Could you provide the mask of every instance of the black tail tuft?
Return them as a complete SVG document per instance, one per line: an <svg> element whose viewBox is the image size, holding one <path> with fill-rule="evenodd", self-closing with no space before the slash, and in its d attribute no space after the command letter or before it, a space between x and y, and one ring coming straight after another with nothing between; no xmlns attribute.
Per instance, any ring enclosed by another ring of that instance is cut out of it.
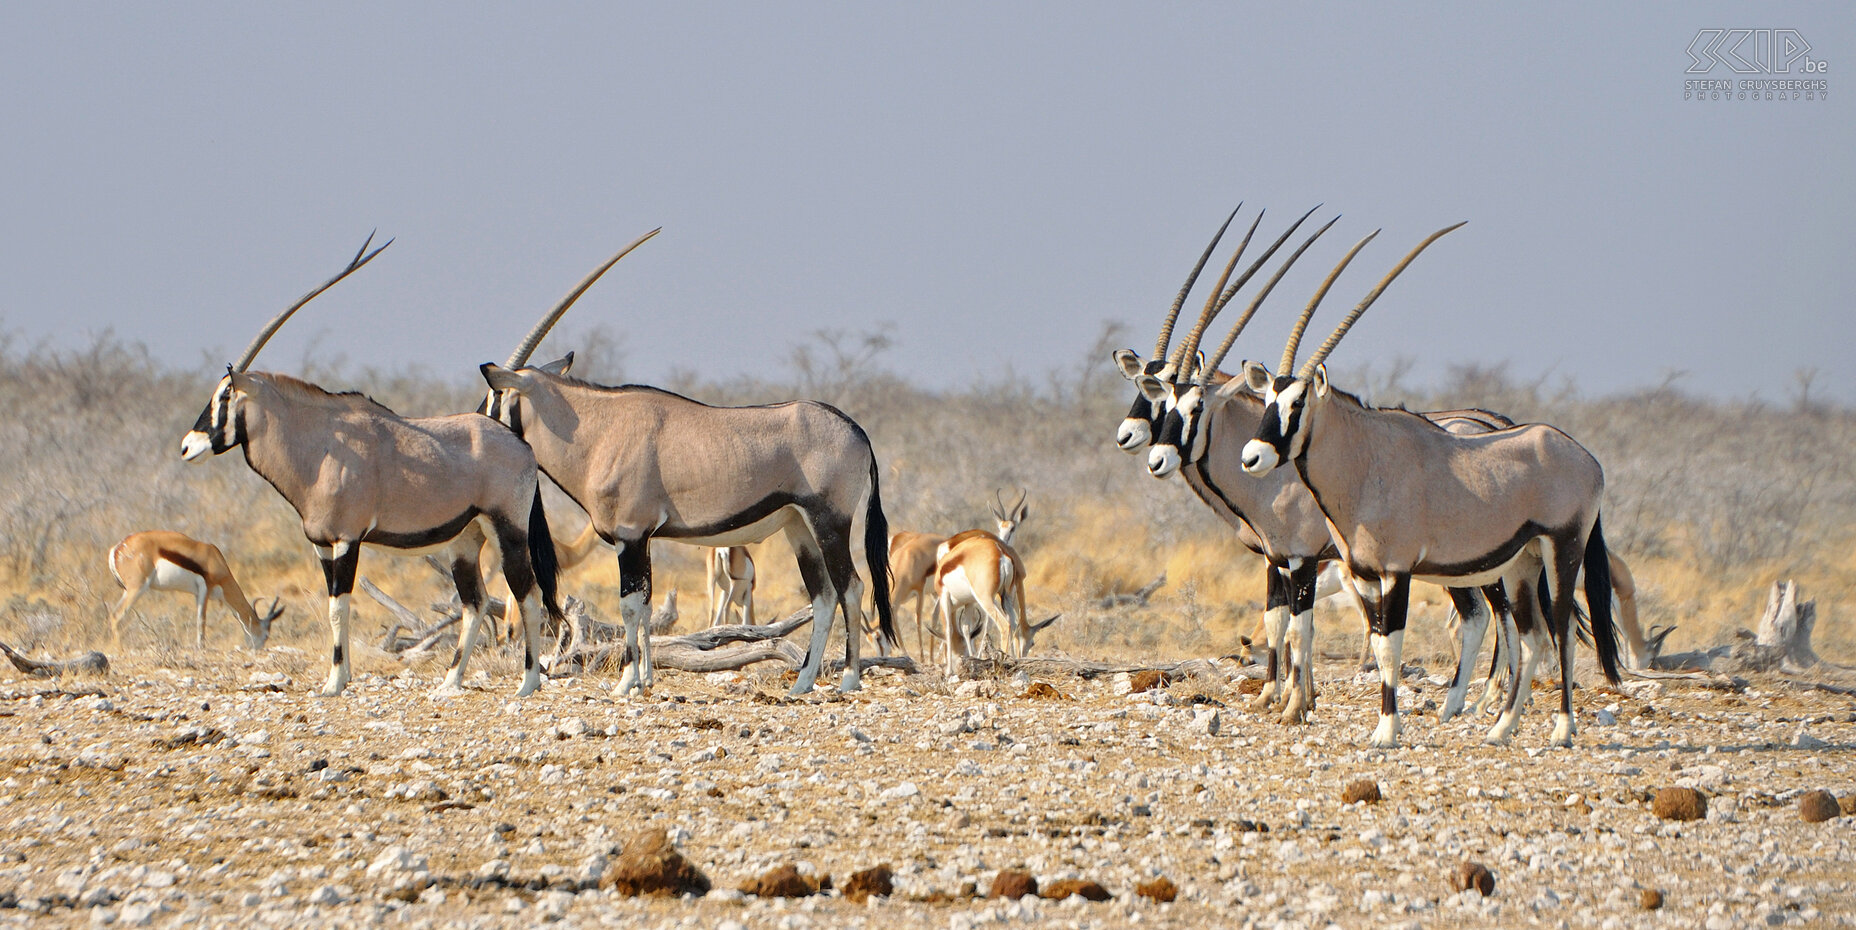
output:
<svg viewBox="0 0 1856 930"><path fill-rule="evenodd" d="M1614 684L1620 682L1618 638L1611 611L1612 587L1608 554L1602 533L1602 518L1595 518L1584 555L1585 579L1585 591L1591 619L1591 635L1595 643L1601 667L1608 681Z"/></svg>
<svg viewBox="0 0 1856 930"><path fill-rule="evenodd" d="M528 531L529 553L537 584L541 590L544 606L551 621L551 628L566 620L559 601L558 584L560 570L559 559L551 534L539 485L532 502Z"/></svg>
<svg viewBox="0 0 1856 930"><path fill-rule="evenodd" d="M869 468L870 486L865 519L865 546L875 607L878 617L880 632L887 645L901 652L901 642L895 631L890 600L890 576L888 562L888 524L881 505L879 483L879 468L873 451Z"/></svg>

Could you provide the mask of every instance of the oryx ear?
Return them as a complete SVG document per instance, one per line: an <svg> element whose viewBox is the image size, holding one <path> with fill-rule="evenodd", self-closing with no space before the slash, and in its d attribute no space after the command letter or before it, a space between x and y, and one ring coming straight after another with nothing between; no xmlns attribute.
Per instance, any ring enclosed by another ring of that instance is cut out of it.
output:
<svg viewBox="0 0 1856 930"><path fill-rule="evenodd" d="M1267 368L1256 362L1247 360L1243 364L1243 380L1251 390L1261 396L1266 394L1273 381L1273 376Z"/></svg>
<svg viewBox="0 0 1856 930"><path fill-rule="evenodd" d="M1312 379L1315 390L1316 396L1324 398L1328 395L1330 386L1326 369L1324 365L1317 365Z"/></svg>
<svg viewBox="0 0 1856 930"><path fill-rule="evenodd" d="M1195 356L1193 371L1202 377L1209 378L1211 374L1206 368L1206 362L1204 352L1198 351Z"/></svg>
<svg viewBox="0 0 1856 930"><path fill-rule="evenodd" d="M1220 385L1210 396L1218 402L1228 401L1241 392L1250 391L1250 386L1246 377L1237 377L1229 380Z"/></svg>
<svg viewBox="0 0 1856 930"><path fill-rule="evenodd" d="M1140 377L1144 371L1145 365L1139 355L1132 350L1123 348L1112 353L1112 357L1125 379L1132 381Z"/></svg>
<svg viewBox="0 0 1856 930"><path fill-rule="evenodd" d="M1168 392L1164 383L1157 378L1149 375L1144 375L1135 380L1144 397L1152 403L1164 403L1168 398Z"/></svg>
<svg viewBox="0 0 1856 930"><path fill-rule="evenodd" d="M257 380L246 372L234 371L229 371L228 374L233 388L241 393L250 393Z"/></svg>
<svg viewBox="0 0 1856 930"><path fill-rule="evenodd" d="M570 352L563 358L535 367L539 370L557 376L565 375L570 370L574 360L574 353Z"/></svg>
<svg viewBox="0 0 1856 930"><path fill-rule="evenodd" d="M515 390L520 391L523 386L524 380L519 373L511 371L491 362L485 362L480 367L480 372L491 389L499 390Z"/></svg>

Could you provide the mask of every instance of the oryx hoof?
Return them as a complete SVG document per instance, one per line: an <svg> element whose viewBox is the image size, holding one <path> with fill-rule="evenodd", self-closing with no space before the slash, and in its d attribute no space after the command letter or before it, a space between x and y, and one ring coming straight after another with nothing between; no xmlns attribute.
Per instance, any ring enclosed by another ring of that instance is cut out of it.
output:
<svg viewBox="0 0 1856 930"><path fill-rule="evenodd" d="M1383 749L1398 749L1400 728L1397 716L1382 714L1378 725L1371 735L1368 743L1372 748Z"/></svg>
<svg viewBox="0 0 1856 930"><path fill-rule="evenodd" d="M528 678L527 677L514 695L519 698L530 696L539 690L541 682L538 675Z"/></svg>
<svg viewBox="0 0 1856 930"><path fill-rule="evenodd" d="M848 671L842 676L839 687L840 692L852 692L861 691L863 687L859 676Z"/></svg>
<svg viewBox="0 0 1856 930"><path fill-rule="evenodd" d="M1573 720L1569 715L1555 713L1555 723L1550 740L1551 745L1567 748L1572 746L1572 737L1576 730Z"/></svg>

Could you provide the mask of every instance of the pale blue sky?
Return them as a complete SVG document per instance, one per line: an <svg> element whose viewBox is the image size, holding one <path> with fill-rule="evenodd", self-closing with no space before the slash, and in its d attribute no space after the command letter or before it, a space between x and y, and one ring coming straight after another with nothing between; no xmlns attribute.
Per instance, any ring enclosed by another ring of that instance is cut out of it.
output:
<svg viewBox="0 0 1856 930"><path fill-rule="evenodd" d="M373 226L399 241L379 261L323 297L280 335L258 366L289 370L313 341L358 363L460 372L505 355L533 318L591 266L644 229L666 227L581 301L572 325L606 324L625 335L631 377L657 380L675 368L777 373L790 347L813 329L895 327L887 363L922 382L943 385L1073 365L1107 318L1128 322L1141 350L1209 231L1240 198L1286 221L1320 200L1346 217L1254 324L1235 354L1271 359L1314 277L1369 228L1387 229L1335 291L1329 322L1424 233L1462 218L1471 224L1435 246L1364 319L1334 359L1346 367L1380 354L1412 356L1421 378L1455 362L1507 360L1522 375L1552 370L1598 393L1658 381L1671 369L1710 393L1788 396L1795 368L1816 366L1828 391L1855 402L1856 284L1856 130L1844 75L1856 73L1856 19L1840 4L1591 7L994 3L927 4L9 4L0 9L0 325L70 346L107 327L183 365L236 354L263 319L338 267ZM1708 28L1795 28L1830 67L1826 101L1684 103L1688 43Z"/></svg>

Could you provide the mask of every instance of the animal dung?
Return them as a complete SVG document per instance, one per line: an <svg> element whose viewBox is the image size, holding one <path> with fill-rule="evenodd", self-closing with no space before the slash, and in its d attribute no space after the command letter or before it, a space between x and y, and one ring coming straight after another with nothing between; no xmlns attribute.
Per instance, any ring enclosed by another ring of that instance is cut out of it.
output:
<svg viewBox="0 0 1856 930"><path fill-rule="evenodd" d="M1172 881L1164 876L1160 876L1150 881L1140 883L1135 886L1134 893L1138 896L1147 898L1157 903L1166 903L1174 901L1177 896L1178 888Z"/></svg>
<svg viewBox="0 0 1856 930"><path fill-rule="evenodd" d="M1378 783L1374 780L1368 779L1360 779L1349 783L1342 792L1342 802L1348 804L1357 802L1378 803L1383 799Z"/></svg>
<svg viewBox="0 0 1856 930"><path fill-rule="evenodd" d="M1842 814L1842 810L1836 797L1829 792L1821 789L1807 792L1800 797L1798 806L1800 818L1807 823L1820 823L1836 818Z"/></svg>
<svg viewBox="0 0 1856 930"><path fill-rule="evenodd" d="M1039 888L1036 878L1029 873L1021 870L1001 870L995 877L986 897L993 898L1006 898L1015 900L1028 895L1037 896Z"/></svg>
<svg viewBox="0 0 1856 930"><path fill-rule="evenodd" d="M1040 897L1050 900L1060 900L1075 895L1090 901L1098 902L1107 900L1112 896L1105 888L1095 881L1083 879L1065 879L1053 882L1039 893Z"/></svg>
<svg viewBox="0 0 1856 930"><path fill-rule="evenodd" d="M1664 897L1661 891L1653 889L1643 889L1640 894L1640 907L1645 910L1658 910L1664 905Z"/></svg>
<svg viewBox="0 0 1856 930"><path fill-rule="evenodd" d="M1495 886L1495 878L1489 869L1481 863L1466 860L1460 866L1456 874L1453 889L1459 892L1475 888L1483 897L1492 896Z"/></svg>
<svg viewBox="0 0 1856 930"><path fill-rule="evenodd" d="M620 858L605 875L601 884L626 896L647 896L674 897L686 894L704 895L710 890L711 881L676 849L662 829L647 829L634 835L625 842Z"/></svg>
<svg viewBox="0 0 1856 930"><path fill-rule="evenodd" d="M893 895L893 869L887 862L869 869L854 872L845 883L842 892L842 896L854 903L863 903L872 896L885 897Z"/></svg>
<svg viewBox="0 0 1856 930"><path fill-rule="evenodd" d="M1657 791L1652 800L1652 812L1658 817L1664 820L1691 821L1705 818L1707 811L1706 798L1693 788L1679 787L1665 787Z"/></svg>
<svg viewBox="0 0 1856 930"><path fill-rule="evenodd" d="M783 898L806 897L831 888L830 875L815 877L804 875L793 864L783 864L741 885L739 890L744 894L767 898Z"/></svg>

